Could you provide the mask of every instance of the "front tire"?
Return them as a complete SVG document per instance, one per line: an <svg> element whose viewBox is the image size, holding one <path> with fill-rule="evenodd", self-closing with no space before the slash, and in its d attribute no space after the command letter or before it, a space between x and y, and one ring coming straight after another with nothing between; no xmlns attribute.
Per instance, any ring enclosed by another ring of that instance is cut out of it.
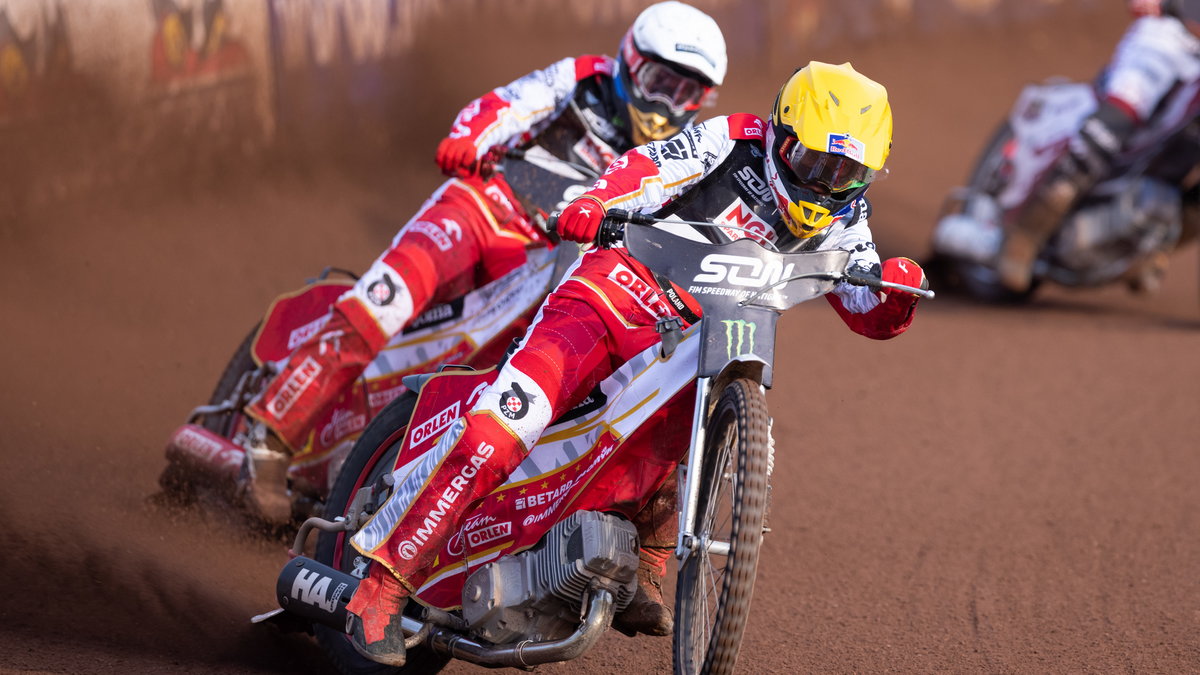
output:
<svg viewBox="0 0 1200 675"><path fill-rule="evenodd" d="M723 388L708 423L702 466L688 469L699 471L700 488L696 534L702 541L680 566L676 592L676 623L673 647L675 674L731 674L736 662L752 598L768 500L768 473L770 449L769 418L764 394L756 382L738 378ZM721 556L720 545L728 543L727 555Z"/></svg>
<svg viewBox="0 0 1200 675"><path fill-rule="evenodd" d="M331 520L346 515L355 494L363 487L377 484L381 476L392 471L414 410L417 397L415 392L407 392L387 405L368 425L353 447L339 471L324 508L324 518ZM315 637L335 667L345 675L376 675L384 673L437 673L450 661L449 657L434 653L421 646L409 650L406 666L396 669L365 659L352 646L347 635L317 623L314 627ZM314 560L363 579L368 563L349 542L354 532L322 532L318 538ZM376 495L375 503L368 506L370 514L384 502L384 495ZM419 605L414 602L408 602L406 611L418 611Z"/></svg>

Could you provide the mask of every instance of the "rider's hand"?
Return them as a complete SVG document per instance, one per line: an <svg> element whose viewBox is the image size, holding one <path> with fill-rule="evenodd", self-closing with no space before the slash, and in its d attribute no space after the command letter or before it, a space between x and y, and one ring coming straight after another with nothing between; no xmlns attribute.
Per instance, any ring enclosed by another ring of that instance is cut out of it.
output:
<svg viewBox="0 0 1200 675"><path fill-rule="evenodd" d="M446 137L439 144L436 155L436 162L446 176L466 177L474 173L478 168L477 153L477 148L471 139Z"/></svg>
<svg viewBox="0 0 1200 675"><path fill-rule="evenodd" d="M896 257L884 261L882 267L882 280L885 281L923 289L927 287L927 281L923 270L919 264L907 257ZM909 298L916 297L912 294L900 290L884 288L882 292L889 293L895 292Z"/></svg>
<svg viewBox="0 0 1200 675"><path fill-rule="evenodd" d="M585 195L577 198L568 204L559 215L557 223L557 228L560 238L581 243L593 243L606 212L605 208L597 198Z"/></svg>

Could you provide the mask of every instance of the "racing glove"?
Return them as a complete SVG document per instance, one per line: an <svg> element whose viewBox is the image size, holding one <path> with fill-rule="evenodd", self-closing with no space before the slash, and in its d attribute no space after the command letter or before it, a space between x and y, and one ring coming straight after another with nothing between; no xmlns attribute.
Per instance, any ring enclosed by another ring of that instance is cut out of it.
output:
<svg viewBox="0 0 1200 675"><path fill-rule="evenodd" d="M440 142L436 154L436 161L444 174L453 177L466 177L474 173L477 169L477 149L471 138L457 138L447 137Z"/></svg>
<svg viewBox="0 0 1200 675"><path fill-rule="evenodd" d="M923 270L920 265L911 259L904 257L889 258L883 263L881 276L884 281L925 289L929 287ZM909 299L914 299L918 297L910 293L893 289L883 289L884 293L890 294L894 292Z"/></svg>
<svg viewBox="0 0 1200 675"><path fill-rule="evenodd" d="M580 243L592 243L595 239L602 221L606 213L606 209L597 197L584 194L571 202L560 213L557 223L557 229L560 236L564 239Z"/></svg>

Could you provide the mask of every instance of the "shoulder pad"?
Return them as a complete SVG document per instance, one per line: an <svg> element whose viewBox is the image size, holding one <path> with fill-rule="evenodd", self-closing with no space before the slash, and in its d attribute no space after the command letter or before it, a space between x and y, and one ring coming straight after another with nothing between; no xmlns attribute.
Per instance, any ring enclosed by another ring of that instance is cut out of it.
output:
<svg viewBox="0 0 1200 675"><path fill-rule="evenodd" d="M744 113L735 113L727 117L730 137L737 140L754 140L763 143L765 124L762 119L752 114Z"/></svg>
<svg viewBox="0 0 1200 675"><path fill-rule="evenodd" d="M868 199L864 196L859 198L855 207L857 214L851 225L856 224L865 220L869 220L871 216L872 208Z"/></svg>
<svg viewBox="0 0 1200 675"><path fill-rule="evenodd" d="M575 58L575 62L576 80L579 81L595 75L603 75L612 76L615 72L615 62L611 57L600 55L584 55Z"/></svg>

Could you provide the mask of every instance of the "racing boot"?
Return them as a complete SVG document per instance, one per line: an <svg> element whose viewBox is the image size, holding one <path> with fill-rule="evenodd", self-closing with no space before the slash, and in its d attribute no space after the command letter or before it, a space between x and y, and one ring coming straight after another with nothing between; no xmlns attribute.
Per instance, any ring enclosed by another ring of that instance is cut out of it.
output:
<svg viewBox="0 0 1200 675"><path fill-rule="evenodd" d="M1156 251L1127 272L1124 278L1126 284L1130 291L1139 294L1153 294L1160 290L1169 266L1169 259L1166 253L1162 251Z"/></svg>
<svg viewBox="0 0 1200 675"><path fill-rule="evenodd" d="M665 636L673 633L673 613L667 606L663 595L662 580L665 574L666 561L673 551L673 547L649 550L644 548L639 551L638 586L633 598L626 609L614 617L612 627L632 638L638 633L654 636ZM661 562L654 560L661 556Z"/></svg>
<svg viewBox="0 0 1200 675"><path fill-rule="evenodd" d="M1074 203L1079 193L1075 182L1064 177L1048 181L1033 193L1015 216L1010 219L996 262L996 269L1001 283L1008 291L1018 294L1025 294L1032 285L1034 264L1042 247L1058 228Z"/></svg>
<svg viewBox="0 0 1200 675"><path fill-rule="evenodd" d="M656 636L670 635L673 631L673 613L667 606L663 596L661 580L665 575L667 561L674 549L677 532L677 483L672 476L665 482L641 511L634 518L641 544L639 551L638 586L630 605L613 619L612 627L631 637L639 633Z"/></svg>
<svg viewBox="0 0 1200 675"><path fill-rule="evenodd" d="M406 661L405 637L401 625L403 611L408 601L409 590L381 564L373 563L366 579L361 582L347 606L350 617L348 629L351 644L360 655L375 662L394 667L402 667Z"/></svg>
<svg viewBox="0 0 1200 675"><path fill-rule="evenodd" d="M291 455L287 447L274 432L261 423L254 423L250 428L246 451L239 480L239 495L244 507L270 525L286 525L292 520L292 499L289 491L287 474Z"/></svg>

